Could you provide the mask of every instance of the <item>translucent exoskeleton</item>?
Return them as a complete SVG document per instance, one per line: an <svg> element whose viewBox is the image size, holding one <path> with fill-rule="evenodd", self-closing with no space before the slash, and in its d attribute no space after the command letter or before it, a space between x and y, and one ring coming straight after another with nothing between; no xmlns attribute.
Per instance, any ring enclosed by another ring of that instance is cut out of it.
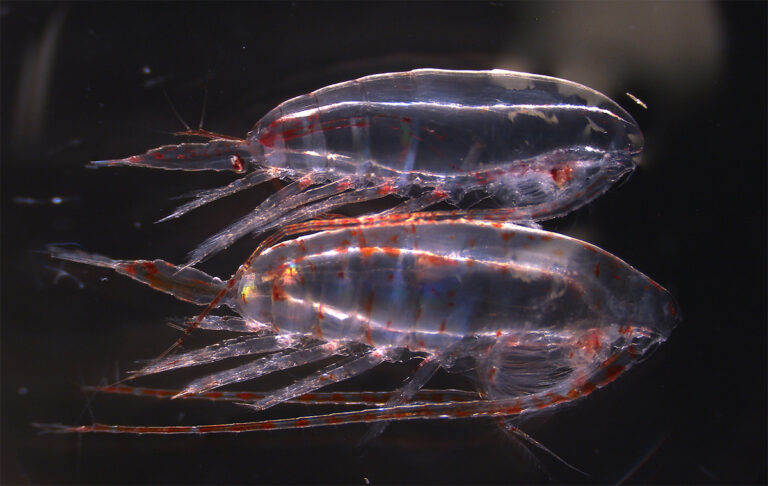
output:
<svg viewBox="0 0 768 486"><path fill-rule="evenodd" d="M516 225L498 211L416 213L305 222L287 227L265 241L226 283L193 268L175 266L163 261L121 261L77 251L52 249L56 258L110 268L186 301L209 306L195 321L195 327L238 332L240 336L202 348L164 356L134 373L134 377L252 355L250 363L203 375L178 392L117 386L99 388L105 392L234 400L258 411L288 401L375 405L368 409L302 417L231 424L159 427L122 425L47 426L57 431L156 434L235 432L377 422L373 434L392 420L483 417L517 420L580 398L608 384L666 340L681 317L676 302L665 289L618 258L586 242L542 230ZM317 389L359 375L381 363L420 356L422 362L400 388L392 392L326 393ZM333 362L280 389L261 394L211 392L219 387L258 378L267 374L335 358ZM422 389L438 368L470 374L477 384L476 394L461 390L427 391ZM213 315L208 311L220 307L229 308L235 315ZM308 234L275 244L282 236Z"/></svg>
<svg viewBox="0 0 768 486"><path fill-rule="evenodd" d="M144 154L121 159L92 162L94 167L122 165L184 170L231 170L244 175L227 186L193 193L193 199L162 220L174 218L211 201L277 177L294 181L264 201L252 212L202 243L189 256L191 265L224 248L245 234L257 234L292 223L311 219L340 206L395 194L406 199L388 213L414 212L444 200L466 209L474 201L489 197L502 207L516 210L508 214L514 221L537 221L561 216L591 201L637 165L644 140L635 120L612 100L590 88L566 80L505 70L469 71L422 69L408 72L380 74L329 86L284 102L265 115L242 140L197 129L183 133L211 138L208 143L187 143L159 147Z"/></svg>

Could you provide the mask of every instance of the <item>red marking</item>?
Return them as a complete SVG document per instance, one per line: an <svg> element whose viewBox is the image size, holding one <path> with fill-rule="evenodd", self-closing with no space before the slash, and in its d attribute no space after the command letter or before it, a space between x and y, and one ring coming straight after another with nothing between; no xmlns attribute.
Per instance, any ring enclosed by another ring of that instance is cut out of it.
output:
<svg viewBox="0 0 768 486"><path fill-rule="evenodd" d="M448 291L447 294L448 297L453 298L455 295L455 291Z"/></svg>
<svg viewBox="0 0 768 486"><path fill-rule="evenodd" d="M573 169L569 166L565 166L561 167L557 167L550 170L550 174L553 180L558 187L562 189L564 185L571 181L573 177Z"/></svg>
<svg viewBox="0 0 768 486"><path fill-rule="evenodd" d="M417 311L415 321L418 321L420 318L422 313L422 309L420 307Z"/></svg>
<svg viewBox="0 0 768 486"><path fill-rule="evenodd" d="M546 395L550 398L549 404L551 405L555 405L555 404L567 401L567 398L561 395L553 393L549 393Z"/></svg>
<svg viewBox="0 0 768 486"><path fill-rule="evenodd" d="M384 252L387 255L391 257L398 257L402 251L398 248L388 247L384 247L379 249Z"/></svg>
<svg viewBox="0 0 768 486"><path fill-rule="evenodd" d="M231 159L231 161L233 168L235 172L241 173L245 171L245 166L244 162L241 157L237 155L233 155Z"/></svg>
<svg viewBox="0 0 768 486"><path fill-rule="evenodd" d="M302 252L306 253L307 251L303 240L297 240L297 243L300 248Z"/></svg>
<svg viewBox="0 0 768 486"><path fill-rule="evenodd" d="M535 236L531 235L527 235L527 238L532 241L535 240Z"/></svg>
<svg viewBox="0 0 768 486"><path fill-rule="evenodd" d="M377 193L380 195L386 195L390 194L395 191L394 190L394 186L387 184L378 189Z"/></svg>
<svg viewBox="0 0 768 486"><path fill-rule="evenodd" d="M595 265L594 272L595 275L598 279L600 275L600 263L598 263Z"/></svg>
<svg viewBox="0 0 768 486"><path fill-rule="evenodd" d="M514 406L510 407L507 407L502 410L504 414L511 415L515 415L521 413L523 410L523 408L519 406Z"/></svg>
<svg viewBox="0 0 768 486"><path fill-rule="evenodd" d="M409 117L404 116L400 118L402 119L401 120L406 123L411 123L412 119Z"/></svg>
<svg viewBox="0 0 768 486"><path fill-rule="evenodd" d="M607 368L605 372L606 373L606 377L605 384L609 383L615 380L624 370L626 366L620 365L612 365Z"/></svg>
<svg viewBox="0 0 768 486"><path fill-rule="evenodd" d="M542 237L541 235L541 240L544 241L548 241L552 240L552 236L548 235L543 235Z"/></svg>
<svg viewBox="0 0 768 486"><path fill-rule="evenodd" d="M223 394L222 392L210 392L205 395L205 396L209 398L220 398L224 395Z"/></svg>
<svg viewBox="0 0 768 486"><path fill-rule="evenodd" d="M389 281L393 281L394 278L394 274L389 274L387 278L388 278Z"/></svg>
<svg viewBox="0 0 768 486"><path fill-rule="evenodd" d="M495 376L497 372L497 368L494 366L490 368L489 374L489 378L492 382L495 380Z"/></svg>
<svg viewBox="0 0 768 486"><path fill-rule="evenodd" d="M476 245L476 241L474 239L470 239L468 243L470 248L474 248Z"/></svg>
<svg viewBox="0 0 768 486"><path fill-rule="evenodd" d="M366 316L370 319L371 314L372 314L374 298L375 296L374 292L370 292L366 299L366 300L364 304L364 312Z"/></svg>
<svg viewBox="0 0 768 486"><path fill-rule="evenodd" d="M317 315L318 319L321 320L325 318L322 308L322 304L320 304L318 308Z"/></svg>
<svg viewBox="0 0 768 486"><path fill-rule="evenodd" d="M676 312L673 304L669 302L668 306L668 310L671 316L676 316Z"/></svg>
<svg viewBox="0 0 768 486"><path fill-rule="evenodd" d="M502 332L501 330L497 330L495 334L497 338L502 336Z"/></svg>
<svg viewBox="0 0 768 486"><path fill-rule="evenodd" d="M332 424L330 425L338 424L342 422L342 419L339 417L329 416L331 417L327 417L324 419L327 424Z"/></svg>
<svg viewBox="0 0 768 486"><path fill-rule="evenodd" d="M262 397L262 395L254 393L248 392L240 392L235 395L237 399L246 400L251 400L258 399Z"/></svg>
<svg viewBox="0 0 768 486"><path fill-rule="evenodd" d="M446 326L446 321L444 318L441 322L439 330L440 334L441 333L445 332Z"/></svg>
<svg viewBox="0 0 768 486"><path fill-rule="evenodd" d="M164 154L160 152L156 152L154 155L155 159L162 159L164 158Z"/></svg>
<svg viewBox="0 0 768 486"><path fill-rule="evenodd" d="M416 228L415 224L411 224L411 233L415 234L416 232Z"/></svg>
<svg viewBox="0 0 768 486"><path fill-rule="evenodd" d="M390 238L390 241L394 244L396 244L398 241L399 236L396 234Z"/></svg>
<svg viewBox="0 0 768 486"><path fill-rule="evenodd" d="M305 427L309 425L309 421L305 419L299 419L294 422L294 426L297 427Z"/></svg>
<svg viewBox="0 0 768 486"><path fill-rule="evenodd" d="M630 345L628 349L628 353L631 358L637 358L639 354L639 352L636 347L637 346L631 345Z"/></svg>
<svg viewBox="0 0 768 486"><path fill-rule="evenodd" d="M386 324L386 329L390 329L391 327L392 321L390 320L388 320Z"/></svg>
<svg viewBox="0 0 768 486"><path fill-rule="evenodd" d="M496 222L494 223L492 223L492 227L499 229L503 227L504 226L500 223Z"/></svg>
<svg viewBox="0 0 768 486"><path fill-rule="evenodd" d="M278 136L284 141L288 141L306 136L319 131L327 131L355 127L364 127L369 125L364 119L345 119L331 120L317 123L320 117L312 115L309 119L316 122L307 127L303 127L300 120L280 118L272 122L259 137L259 141L262 145L270 148L274 146L275 140ZM286 128L278 127L278 125L288 126Z"/></svg>
<svg viewBox="0 0 768 486"><path fill-rule="evenodd" d="M425 346L425 342L422 340L421 340L417 343L419 347L424 348Z"/></svg>
<svg viewBox="0 0 768 486"><path fill-rule="evenodd" d="M339 271L337 274L337 277L340 279L344 278L344 273L343 271Z"/></svg>
<svg viewBox="0 0 768 486"><path fill-rule="evenodd" d="M273 284L272 289L272 295L273 301L283 301L287 299L287 295L285 293L284 289L276 284Z"/></svg>
<svg viewBox="0 0 768 486"><path fill-rule="evenodd" d="M417 260L417 264L439 266L457 266L459 261L446 257L438 256L436 255L425 254L419 256Z"/></svg>
<svg viewBox="0 0 768 486"><path fill-rule="evenodd" d="M362 258L367 258L371 256L371 255L376 252L380 250L379 249L375 247L362 247L364 248L360 248L360 254L364 257Z"/></svg>

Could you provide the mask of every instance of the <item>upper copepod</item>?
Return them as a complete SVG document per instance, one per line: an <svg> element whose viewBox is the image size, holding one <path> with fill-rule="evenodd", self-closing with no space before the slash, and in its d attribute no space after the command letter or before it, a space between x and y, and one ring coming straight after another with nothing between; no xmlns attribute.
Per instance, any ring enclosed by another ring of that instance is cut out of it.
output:
<svg viewBox="0 0 768 486"><path fill-rule="evenodd" d="M125 165L184 170L232 170L246 175L227 186L201 192L163 220L174 218L206 203L276 177L295 180L262 203L256 210L212 237L190 253L190 265L226 247L244 234L259 233L291 223L313 218L339 206L394 194L408 199L388 212L413 212L443 200L465 208L461 200L471 193L492 198L503 207L517 210L510 216L516 221L537 221L561 216L591 201L624 175L631 172L639 160L644 139L634 119L610 98L583 85L552 77L500 70L472 71L421 69L415 71L372 75L326 87L281 103L259 121L243 140L194 129L183 133L211 138L208 143L187 143L159 147L146 153L122 159L92 162L93 167Z"/></svg>
<svg viewBox="0 0 768 486"><path fill-rule="evenodd" d="M585 242L554 233L508 223L499 212L460 212L452 213L420 213L305 222L283 229L278 237L268 239L227 283L190 267L177 267L163 261L118 261L78 251L53 249L56 258L108 267L184 300L213 307L225 304L239 317L199 316L198 327L244 333L240 337L157 360L135 374L139 376L241 356L256 355L249 363L198 378L175 396L238 399L259 410L287 401L377 404L378 408L305 417L232 424L156 427L116 425L52 426L55 430L75 432L170 433L234 432L424 418L526 417L585 396L612 381L668 338L681 316L675 302L665 289L615 256ZM416 355L424 361L398 390L383 397L375 393L314 393L318 388L353 377L384 362L405 359ZM210 392L214 388L260 377L266 374L324 360L335 355L341 359L282 388L266 394ZM479 396L457 391L426 393L420 390L440 366L450 371L471 373L476 379ZM101 391L167 397L173 392L111 385ZM271 246L281 235L318 231Z"/></svg>

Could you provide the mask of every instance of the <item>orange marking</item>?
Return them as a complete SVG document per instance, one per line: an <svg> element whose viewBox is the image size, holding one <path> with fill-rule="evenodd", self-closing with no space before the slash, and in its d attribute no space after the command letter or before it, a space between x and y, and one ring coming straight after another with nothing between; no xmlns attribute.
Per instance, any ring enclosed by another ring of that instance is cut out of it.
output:
<svg viewBox="0 0 768 486"><path fill-rule="evenodd" d="M276 284L273 284L272 289L272 295L273 301L283 301L287 299L287 295L285 293L284 289Z"/></svg>

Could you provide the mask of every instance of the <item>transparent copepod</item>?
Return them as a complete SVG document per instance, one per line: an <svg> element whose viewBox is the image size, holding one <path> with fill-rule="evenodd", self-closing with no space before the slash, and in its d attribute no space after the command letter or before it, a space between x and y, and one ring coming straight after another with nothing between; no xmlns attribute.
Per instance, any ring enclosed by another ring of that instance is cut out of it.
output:
<svg viewBox="0 0 768 486"><path fill-rule="evenodd" d="M298 428L357 423L379 423L377 432L390 420L485 417L518 420L578 399L610 383L665 341L681 317L676 302L664 288L616 257L584 241L506 222L504 210L419 213L314 221L289 226L266 240L226 283L191 267L178 267L163 261L119 261L78 251L51 249L56 258L110 268L186 301L208 306L191 327L238 332L239 336L199 349L164 356L132 375L136 377L192 366L200 366L235 357L252 356L251 362L208 374L175 391L137 388L120 385L98 388L104 392L150 396L233 400L259 411L288 401L376 406L362 410L243 423L160 427L123 425L43 426L56 431L161 434L232 432ZM351 378L384 363L416 357L423 361L395 392L317 392L324 386ZM268 374L334 358L333 362L270 393L214 392L219 387L262 377ZM474 391L422 389L438 368L472 374L479 388ZM211 309L227 307L236 315L211 315ZM312 232L277 244L279 237Z"/></svg>
<svg viewBox="0 0 768 486"><path fill-rule="evenodd" d="M184 170L230 170L244 175L227 186L196 192L193 199L164 219L172 219L206 203L277 177L294 181L265 200L249 214L208 239L189 254L191 265L217 252L246 234L257 234L316 217L342 205L396 195L406 199L387 214L415 212L443 200L464 208L479 197L492 197L516 221L539 221L561 216L591 201L636 167L643 144L643 137L633 117L605 95L573 82L545 76L499 70L467 71L420 69L415 71L374 75L326 87L282 103L259 120L243 140L198 130L184 132L212 139L207 143L185 143L156 148L140 156L93 162L94 167L122 165Z"/></svg>

